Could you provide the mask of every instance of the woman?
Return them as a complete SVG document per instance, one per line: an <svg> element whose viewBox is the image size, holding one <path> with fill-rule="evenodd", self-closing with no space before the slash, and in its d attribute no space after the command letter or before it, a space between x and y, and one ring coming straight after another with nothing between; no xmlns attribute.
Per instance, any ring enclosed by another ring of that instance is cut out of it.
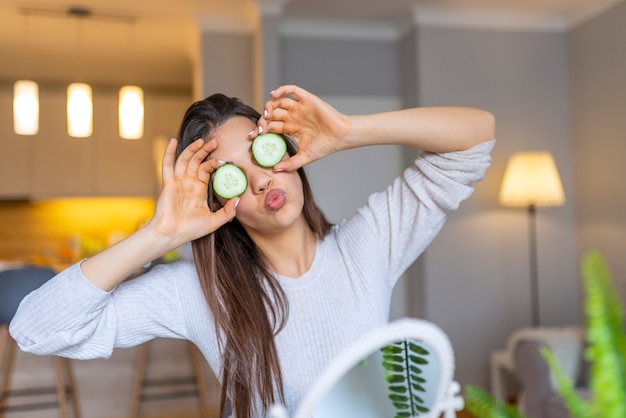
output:
<svg viewBox="0 0 626 418"><path fill-rule="evenodd" d="M334 355L364 333L387 322L393 284L436 236L448 215L473 192L472 183L481 179L489 164L495 129L494 117L488 112L474 108L448 107L419 108L360 116L345 116L314 95L296 86L282 86L271 93L262 117L248 106L220 94L191 105L184 117L177 140L170 141L163 160L163 187L152 220L143 228L117 244L67 269L24 300L10 328L22 349L39 354L57 354L75 358L108 357L115 347L132 347L155 337L185 338L198 346L223 384L222 410L226 399L231 398L235 417L262 416L274 402L284 403L292 414L304 393ZM314 203L302 166L336 152L373 144L402 144L424 151L407 171L384 191L372 195L365 206L340 225L331 226ZM298 148L272 168L264 168L253 162L249 142L261 132L285 133L293 138ZM226 161L242 168L249 186L241 196L227 201L209 193L210 174ZM136 280L124 281L139 267L192 240L195 262L180 262L156 268Z"/></svg>

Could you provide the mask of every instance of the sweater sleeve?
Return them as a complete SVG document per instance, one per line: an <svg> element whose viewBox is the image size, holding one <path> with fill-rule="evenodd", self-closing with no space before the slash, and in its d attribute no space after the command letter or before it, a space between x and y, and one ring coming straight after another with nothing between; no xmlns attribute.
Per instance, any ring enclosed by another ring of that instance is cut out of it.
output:
<svg viewBox="0 0 626 418"><path fill-rule="evenodd" d="M480 181L491 162L490 153L495 143L495 139L475 146L469 150L446 153L421 153L412 165L384 191L370 196L368 203L342 226L342 240L344 248L353 247L350 251L346 250L346 254L352 254L352 264L365 265L374 263L386 266L385 275L388 285L392 287L403 273L429 245L441 229L448 215L457 210L461 202L469 197L474 191L473 183Z"/></svg>
<svg viewBox="0 0 626 418"><path fill-rule="evenodd" d="M82 359L109 357L114 348L134 346L156 337L185 338L185 323L179 300L179 280L185 277L196 277L192 265L182 262L157 267L140 277L124 282L108 293L94 286L83 274L78 263L60 273L23 299L10 325L10 332L22 350L41 355L58 355L71 358Z"/></svg>

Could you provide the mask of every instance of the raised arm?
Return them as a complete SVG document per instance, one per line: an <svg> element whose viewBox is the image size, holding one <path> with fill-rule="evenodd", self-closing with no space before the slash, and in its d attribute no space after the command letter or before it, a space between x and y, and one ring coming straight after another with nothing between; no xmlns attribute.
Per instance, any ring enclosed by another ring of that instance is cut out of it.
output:
<svg viewBox="0 0 626 418"><path fill-rule="evenodd" d="M289 85L279 87L271 93L271 97L266 104L264 117L259 120L259 130L288 134L296 140L299 150L296 155L276 166L275 170L292 170L337 151L369 145L395 144L404 145L432 152L447 152L464 150L478 144L495 138L495 118L490 112L476 108L452 106L448 107L423 107L365 115L348 116L341 113L315 95L297 86ZM249 136L255 136L260 132L256 131Z"/></svg>
<svg viewBox="0 0 626 418"><path fill-rule="evenodd" d="M177 141L172 139L166 149L163 161L163 188L158 200L154 216L147 225L125 239L84 261L81 266L84 275L99 288L109 291L139 268L184 244L214 231L235 216L237 199L230 200L222 209L212 213L207 206L208 183L210 175L221 163L213 159L203 160L218 146L215 140L206 143L201 138L188 146L174 163Z"/></svg>

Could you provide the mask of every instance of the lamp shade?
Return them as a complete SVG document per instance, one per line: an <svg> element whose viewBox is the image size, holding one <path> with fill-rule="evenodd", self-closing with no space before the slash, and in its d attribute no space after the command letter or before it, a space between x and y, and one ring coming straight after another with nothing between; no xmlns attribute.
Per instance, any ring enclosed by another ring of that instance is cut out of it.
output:
<svg viewBox="0 0 626 418"><path fill-rule="evenodd" d="M564 204L565 197L560 177L552 155L548 152L542 151L533 151L515 153L511 157L506 168L499 196L499 201L503 206L526 207L558 206Z"/></svg>
<svg viewBox="0 0 626 418"><path fill-rule="evenodd" d="M68 86L67 93L67 111L68 133L70 136L80 138L91 137L93 129L93 113L92 90L88 84L82 83L73 83Z"/></svg>
<svg viewBox="0 0 626 418"><path fill-rule="evenodd" d="M37 83L29 80L17 80L14 85L13 111L14 121L14 133L21 135L37 135L39 128L39 92Z"/></svg>
<svg viewBox="0 0 626 418"><path fill-rule="evenodd" d="M143 94L143 90L137 86L128 85L122 87L119 92L119 134L122 139L140 139L143 135L144 109Z"/></svg>

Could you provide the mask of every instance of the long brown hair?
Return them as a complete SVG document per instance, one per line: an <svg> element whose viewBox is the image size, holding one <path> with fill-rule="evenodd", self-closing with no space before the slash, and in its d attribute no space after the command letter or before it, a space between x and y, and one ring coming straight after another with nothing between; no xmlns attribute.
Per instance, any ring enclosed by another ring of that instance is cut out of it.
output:
<svg viewBox="0 0 626 418"><path fill-rule="evenodd" d="M222 357L222 391L220 407L222 417L227 399L231 400L235 418L250 418L258 397L265 412L276 401L275 392L284 403L282 375L274 337L285 325L288 315L288 302L283 290L268 268L265 257L236 218L213 233L192 242L194 261L205 297L213 315ZM191 105L185 114L179 131L178 156L186 146L199 138L207 139L210 133L235 116L247 117L256 124L260 116L258 112L237 99L220 94L215 94ZM304 200L303 214L308 225L319 239L324 237L332 226L315 203L306 174L302 168L297 171L302 181ZM208 201L209 206L213 211L219 203L209 188ZM288 153L293 155L296 149L288 140Z"/></svg>

